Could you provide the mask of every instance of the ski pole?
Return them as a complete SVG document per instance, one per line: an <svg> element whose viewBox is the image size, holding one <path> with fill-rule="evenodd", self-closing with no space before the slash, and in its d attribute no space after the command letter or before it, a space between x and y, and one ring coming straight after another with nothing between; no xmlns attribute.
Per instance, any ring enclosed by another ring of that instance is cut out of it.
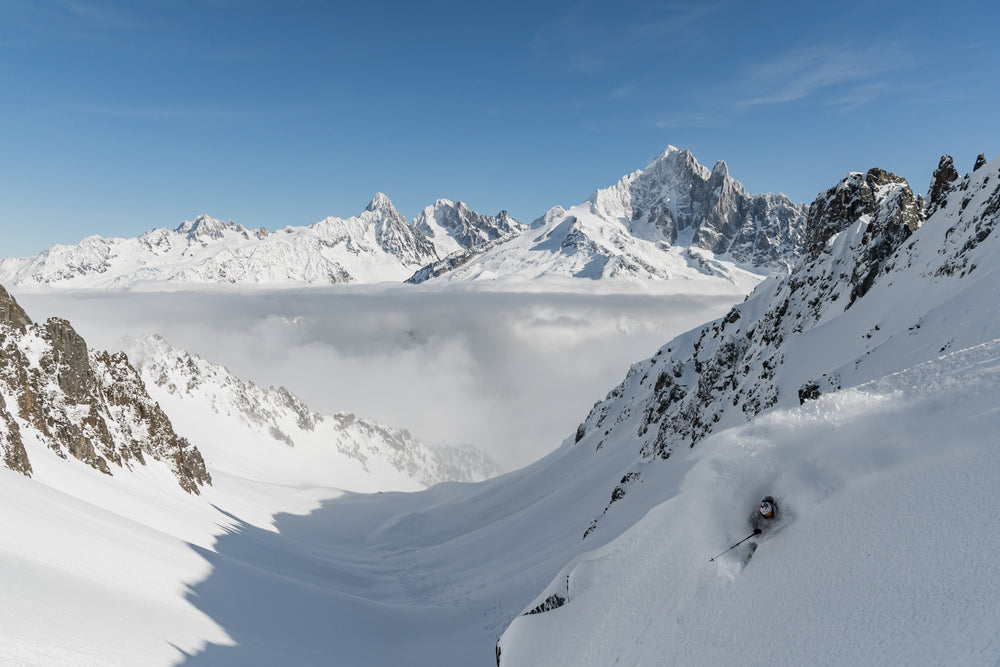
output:
<svg viewBox="0 0 1000 667"><path fill-rule="evenodd" d="M710 559L710 562L714 562L714 560L722 555L735 548L744 542L753 537L761 533L761 529L755 529L754 532L749 535L730 547L714 557Z"/></svg>

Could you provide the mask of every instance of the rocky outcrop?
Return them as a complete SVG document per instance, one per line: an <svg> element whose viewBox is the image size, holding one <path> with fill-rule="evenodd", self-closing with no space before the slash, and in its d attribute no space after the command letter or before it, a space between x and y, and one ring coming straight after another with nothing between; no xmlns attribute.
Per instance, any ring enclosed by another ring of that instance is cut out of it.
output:
<svg viewBox="0 0 1000 667"><path fill-rule="evenodd" d="M13 328L22 330L33 322L31 320L8 292L0 285L0 324L5 324Z"/></svg>
<svg viewBox="0 0 1000 667"><path fill-rule="evenodd" d="M847 308L868 291L888 258L925 220L923 201L914 194L904 179L876 167L863 174L851 173L832 189L820 194L810 207L807 220L804 253L808 259L815 260L823 253L829 240L858 220L864 220L866 224L859 245L860 253L848 279L852 288Z"/></svg>
<svg viewBox="0 0 1000 667"><path fill-rule="evenodd" d="M5 467L28 475L33 471L23 442L26 432L61 458L73 457L106 474L146 463L146 457L165 462L185 490L194 493L211 480L199 451L174 432L169 419L149 396L141 379L123 353L112 354L89 350L85 342L66 320L52 317L43 324L33 324L8 293L0 288L0 301L5 314L0 322L0 447Z"/></svg>
<svg viewBox="0 0 1000 667"><path fill-rule="evenodd" d="M959 180L959 175L954 166L952 156L945 155L940 158L939 164L933 174L928 192L927 215L931 215L947 204L947 197L955 182Z"/></svg>

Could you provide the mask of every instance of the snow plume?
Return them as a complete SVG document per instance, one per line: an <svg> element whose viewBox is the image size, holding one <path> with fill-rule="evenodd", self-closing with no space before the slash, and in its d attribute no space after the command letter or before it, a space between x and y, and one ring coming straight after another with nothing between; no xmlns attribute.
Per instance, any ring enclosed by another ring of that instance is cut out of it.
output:
<svg viewBox="0 0 1000 667"><path fill-rule="evenodd" d="M158 332L174 345L228 368L233 374L262 386L285 386L315 410L328 415L346 410L390 426L407 429L426 442L478 446L506 470L520 467L554 448L573 431L590 406L619 380L626 365L652 352L662 340L722 312L743 296L735 291L700 295L600 294L542 294L393 287L373 288L341 288L244 293L238 292L130 293L98 292L18 294L19 299L37 313L65 313L89 339L112 349L122 335L140 336Z"/></svg>

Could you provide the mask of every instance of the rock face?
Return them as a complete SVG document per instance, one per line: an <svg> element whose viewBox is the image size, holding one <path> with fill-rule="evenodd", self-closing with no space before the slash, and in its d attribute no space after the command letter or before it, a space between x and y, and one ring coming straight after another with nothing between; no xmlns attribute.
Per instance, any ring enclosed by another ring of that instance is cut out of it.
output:
<svg viewBox="0 0 1000 667"><path fill-rule="evenodd" d="M526 227L503 210L495 216L483 215L469 209L465 204L440 198L434 205L426 207L414 220L414 227L432 241L440 258L416 271L406 282L418 284L450 272L467 264L486 251L499 246L523 233Z"/></svg>
<svg viewBox="0 0 1000 667"><path fill-rule="evenodd" d="M690 152L670 146L644 169L625 177L612 187L595 193L590 199L595 211L607 217L627 220L631 231L637 236L676 244L685 234L690 234L690 245L710 251L719 256L728 256L735 261L759 267L766 267L791 264L798 255L801 231L805 217L805 206L791 202L786 196L773 194L751 195L729 173L727 165L720 160L711 171L699 164Z"/></svg>
<svg viewBox="0 0 1000 667"><path fill-rule="evenodd" d="M845 229L848 224L862 219L866 222L856 263L848 280L852 288L848 306L868 291L885 261L923 222L925 218L922 198L916 197L904 179L874 167L865 174L857 173L849 174L834 188L819 195L809 210L804 249L805 258L814 261L824 252L828 240Z"/></svg>
<svg viewBox="0 0 1000 667"><path fill-rule="evenodd" d="M42 325L33 323L7 292L0 287L0 401L0 447L5 467L30 476L32 470L25 444L26 438L43 445L63 458L72 456L109 475L116 469L129 469L136 464L145 465L147 456L166 463L186 491L194 493L211 480L199 451L174 432L170 420L149 396L144 384L124 354L92 351L66 320L52 317Z"/></svg>
<svg viewBox="0 0 1000 667"><path fill-rule="evenodd" d="M502 211L495 216L483 215L471 210L463 202L455 202L445 199L438 199L435 204L422 210L414 220L414 227L425 235L434 244L438 254L442 258L459 251L468 251L481 252L523 232L525 226L510 216L506 210Z"/></svg>
<svg viewBox="0 0 1000 667"><path fill-rule="evenodd" d="M940 158L939 164L933 173L928 193L927 214L931 215L947 204L947 196L955 182L959 179L959 175L954 166L952 156L945 155Z"/></svg>

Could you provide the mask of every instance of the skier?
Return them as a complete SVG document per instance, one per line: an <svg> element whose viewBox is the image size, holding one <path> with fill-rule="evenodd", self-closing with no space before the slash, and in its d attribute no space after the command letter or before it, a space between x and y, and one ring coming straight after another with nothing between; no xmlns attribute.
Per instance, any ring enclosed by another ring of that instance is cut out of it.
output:
<svg viewBox="0 0 1000 667"><path fill-rule="evenodd" d="M749 535L711 559L710 562L714 562L718 558L729 551L743 544L749 540L770 530L775 526L779 518L779 508L773 496L766 496L755 511L751 514L748 520L753 532ZM750 542L748 546L749 550L745 560L749 560L758 546L756 542Z"/></svg>
<svg viewBox="0 0 1000 667"><path fill-rule="evenodd" d="M775 500L772 496L766 496L761 502L757 510L753 513L749 519L749 523L755 534L760 534L770 529L778 521L779 512L777 504Z"/></svg>
<svg viewBox="0 0 1000 667"><path fill-rule="evenodd" d="M771 529L778 521L779 513L778 505L772 496L766 496L761 502L758 508L749 518L749 523L753 530L753 535L759 535L764 533ZM758 545L754 540L749 543L749 551L745 560L751 559Z"/></svg>

